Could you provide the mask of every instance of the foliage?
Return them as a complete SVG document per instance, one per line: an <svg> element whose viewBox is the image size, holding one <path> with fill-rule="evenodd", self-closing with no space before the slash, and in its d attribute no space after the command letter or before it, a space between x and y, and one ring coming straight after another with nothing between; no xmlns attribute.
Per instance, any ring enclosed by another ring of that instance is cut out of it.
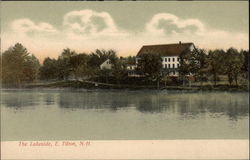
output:
<svg viewBox="0 0 250 160"><path fill-rule="evenodd" d="M45 59L42 66L40 68L40 79L46 80L53 79L57 79L58 77L57 78L58 74L58 70L57 61L56 59L52 59L48 57L46 58Z"/></svg>
<svg viewBox="0 0 250 160"><path fill-rule="evenodd" d="M138 62L138 67L137 67L139 72L149 80L153 81L157 81L157 85L159 88L159 81L161 80L162 76L161 72L162 66L162 59L160 55L156 54L144 54L139 57L140 58Z"/></svg>
<svg viewBox="0 0 250 160"><path fill-rule="evenodd" d="M212 75L214 83L215 86L217 83L218 78L219 74L222 74L223 72L223 66L224 62L223 55L225 55L225 51L223 50L216 50L212 51L210 50L208 54L207 65L207 70L210 75Z"/></svg>
<svg viewBox="0 0 250 160"><path fill-rule="evenodd" d="M70 63L72 70L73 76L74 74L75 79L78 79L79 77L88 76L89 74L89 69L87 65L88 60L89 58L87 54L83 53L81 54L74 55L70 57Z"/></svg>
<svg viewBox="0 0 250 160"><path fill-rule="evenodd" d="M59 56L57 61L58 69L58 78L66 80L68 79L72 71L72 64L70 63L70 59L71 57L76 55L76 52L75 51L71 51L68 47L67 49L64 49L60 56Z"/></svg>
<svg viewBox="0 0 250 160"><path fill-rule="evenodd" d="M37 79L38 71L40 65L38 59L33 55L31 55L23 45L19 43L18 43L11 47L3 53L2 58L2 82L8 84L14 85L18 87L19 87L25 82L31 82Z"/></svg>
<svg viewBox="0 0 250 160"><path fill-rule="evenodd" d="M128 73L127 74L126 65L119 59L117 59L114 63L112 67L112 74L116 79L118 84L120 84L120 82L121 80L126 78Z"/></svg>
<svg viewBox="0 0 250 160"><path fill-rule="evenodd" d="M105 60L110 59L112 64L113 63L118 59L118 58L115 51L113 50L100 50L98 49L96 50L90 54L90 59L89 57L88 65L92 68L99 68L100 66Z"/></svg>
<svg viewBox="0 0 250 160"><path fill-rule="evenodd" d="M127 84L136 82L136 84L152 84L157 81L158 86L162 78L162 59L160 55L154 54L144 54L138 57L137 72L141 74L140 78L138 77L128 77L127 64L135 64L136 58L135 56L122 57L118 58L116 51L112 50L97 49L89 54L83 53L78 53L68 48L64 49L57 59L53 59L48 57L44 59L42 66L40 66L38 59L33 55L28 52L26 48L19 43L18 43L4 52L0 57L1 63L1 70L0 74L2 83L9 84L20 87L23 83L35 81L38 77L38 72L40 80L62 79L66 80L70 78L75 80L84 79L95 79L95 80L108 83ZM249 51L243 50L239 51L233 48L230 48L226 51L217 49L208 51L208 54L204 49L196 48L191 52L185 52L180 55L179 66L178 70L183 82L187 81L185 78L189 75L195 78L195 80L201 82L211 76L215 85L216 85L220 75L226 75L230 85L234 84L238 85L239 77L244 78L248 81L249 73L248 75L249 67ZM106 59L110 59L112 65L112 69L100 69L100 66Z"/></svg>
<svg viewBox="0 0 250 160"><path fill-rule="evenodd" d="M233 81L235 81L235 84L238 85L238 78L241 71L242 63L243 65L241 56L237 50L233 48L231 48L227 50L223 58L224 59L223 70L224 72L228 77L229 84L232 85Z"/></svg>
<svg viewBox="0 0 250 160"><path fill-rule="evenodd" d="M242 64L243 63L241 67L241 72L242 72L245 79L249 79L249 51L243 50L241 50L240 53L241 57L240 55L241 59Z"/></svg>

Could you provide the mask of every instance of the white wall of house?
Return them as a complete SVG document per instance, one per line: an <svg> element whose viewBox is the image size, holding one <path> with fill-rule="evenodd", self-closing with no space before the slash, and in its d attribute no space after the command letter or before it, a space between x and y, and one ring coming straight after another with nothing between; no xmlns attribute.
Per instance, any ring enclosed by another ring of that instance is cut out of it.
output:
<svg viewBox="0 0 250 160"><path fill-rule="evenodd" d="M179 60L180 62L179 56L165 56L161 57L162 59L162 68L165 69L175 69L175 71L169 73L170 76L178 76L179 74L177 70L178 69L180 65ZM136 64L138 64L138 60L141 58L136 58Z"/></svg>
<svg viewBox="0 0 250 160"><path fill-rule="evenodd" d="M190 49L191 53L195 48L195 46L193 45L191 45L189 49Z"/></svg>
<svg viewBox="0 0 250 160"><path fill-rule="evenodd" d="M103 62L100 66L101 69L111 69L112 67L112 65L110 59L107 59L107 60Z"/></svg>
<svg viewBox="0 0 250 160"><path fill-rule="evenodd" d="M169 73L171 74L169 75L174 76L178 76L178 71L176 71L179 67L180 65L179 60L180 62L180 60L179 56L165 56L163 57L162 58L162 65L164 69L175 69L175 71Z"/></svg>
<svg viewBox="0 0 250 160"><path fill-rule="evenodd" d="M135 70L136 66L137 65L127 65L127 70Z"/></svg>

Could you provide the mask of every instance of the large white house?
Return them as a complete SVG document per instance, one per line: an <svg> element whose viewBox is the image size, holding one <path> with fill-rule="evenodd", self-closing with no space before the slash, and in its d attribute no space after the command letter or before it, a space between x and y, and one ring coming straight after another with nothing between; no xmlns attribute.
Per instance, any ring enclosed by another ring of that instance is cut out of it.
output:
<svg viewBox="0 0 250 160"><path fill-rule="evenodd" d="M141 48L138 53L136 57L136 62L138 65L138 60L139 60L141 55L144 54L158 54L161 56L162 60L162 72L165 73L166 73L171 76L179 76L178 69L180 65L179 60L180 62L180 55L185 52L185 53L193 51L195 48L194 44L192 43L183 43L179 42L179 43L174 44L170 44L152 45L146 45Z"/></svg>

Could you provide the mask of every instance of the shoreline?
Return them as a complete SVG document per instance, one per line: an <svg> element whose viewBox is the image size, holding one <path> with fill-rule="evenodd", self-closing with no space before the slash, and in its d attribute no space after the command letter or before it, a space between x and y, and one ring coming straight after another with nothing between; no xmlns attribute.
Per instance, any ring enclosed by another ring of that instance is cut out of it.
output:
<svg viewBox="0 0 250 160"><path fill-rule="evenodd" d="M206 91L218 91L239 92L249 92L249 88L246 86L241 85L237 86L221 85L213 86L209 85L197 86L199 85L188 87L190 86L175 86L171 85L167 86L160 86L158 89L156 85L137 85L119 84L121 85L115 84L109 84L96 82L92 82L86 81L88 82L80 81L57 81L59 82L44 83L40 83L26 84L19 88L17 87L6 87L2 86L2 89L76 89L97 90L95 89L106 90L156 90L177 91L189 91L193 92Z"/></svg>

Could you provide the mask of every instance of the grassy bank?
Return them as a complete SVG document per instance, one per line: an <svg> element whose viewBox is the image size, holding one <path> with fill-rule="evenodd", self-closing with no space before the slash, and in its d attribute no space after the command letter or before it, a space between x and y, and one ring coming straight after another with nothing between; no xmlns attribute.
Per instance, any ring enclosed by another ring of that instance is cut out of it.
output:
<svg viewBox="0 0 250 160"><path fill-rule="evenodd" d="M158 89L156 85L137 85L129 84L131 85L125 84L127 85L121 84L114 84L100 83L89 81L58 81L56 82L37 83L27 84L22 86L22 88L72 88L79 89L77 88L92 89L129 89L133 90L146 89ZM190 86L171 86L165 85L167 86L160 86L159 89L162 90L177 90L198 91L238 91L247 92L249 91L249 87L245 85L234 86L226 85L218 85L214 86L210 85L203 85L201 86L197 85L189 87Z"/></svg>

